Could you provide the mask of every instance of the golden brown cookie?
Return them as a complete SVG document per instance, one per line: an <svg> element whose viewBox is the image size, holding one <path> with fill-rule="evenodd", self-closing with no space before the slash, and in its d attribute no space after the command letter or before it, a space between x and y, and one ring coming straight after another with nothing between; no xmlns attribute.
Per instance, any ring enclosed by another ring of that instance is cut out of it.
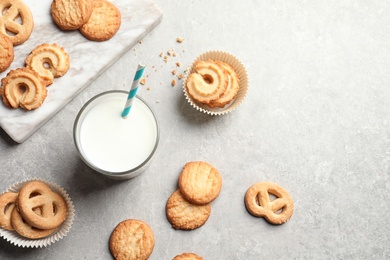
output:
<svg viewBox="0 0 390 260"><path fill-rule="evenodd" d="M24 185L19 192L18 200L17 203L19 211L27 223L32 226L41 229L51 229L59 227L65 219L67 214L67 206L64 198L60 195L52 191L45 183L38 181L31 181ZM41 215L36 214L33 210L40 207L41 211Z"/></svg>
<svg viewBox="0 0 390 260"><path fill-rule="evenodd" d="M34 26L33 17L31 12L27 5L21 0L0 0L0 33L1 33L9 38L14 46L19 45L26 41L30 36ZM21 22L17 21L20 17Z"/></svg>
<svg viewBox="0 0 390 260"><path fill-rule="evenodd" d="M224 69L219 66L212 60L206 61L197 61L194 67L194 72L190 74L186 82L186 85L189 95L195 100L202 103L208 103L219 98L226 91L228 83L228 76Z"/></svg>
<svg viewBox="0 0 390 260"><path fill-rule="evenodd" d="M250 214L259 217L263 217L269 222L273 224L282 224L289 220L293 214L294 208L294 204L292 199L286 190L280 186L274 183L270 182L260 182L251 186L247 191L245 195L245 203L246 207ZM270 199L270 194L277 198L273 200Z"/></svg>
<svg viewBox="0 0 390 260"><path fill-rule="evenodd" d="M37 108L41 106L47 95L47 90L45 85L38 73L34 71L27 68L18 68L9 72L6 77L1 80L1 92L4 104L10 108L18 108L19 106L27 110L32 110Z"/></svg>
<svg viewBox="0 0 390 260"><path fill-rule="evenodd" d="M121 24L121 16L120 12L116 6L112 3L106 0L94 0L93 5L92 14L88 21L79 29L80 31L87 39L95 41L104 41L108 40L114 36L119 29Z"/></svg>
<svg viewBox="0 0 390 260"><path fill-rule="evenodd" d="M181 254L176 256L171 260L203 260L203 257L197 255L193 253L183 253Z"/></svg>
<svg viewBox="0 0 390 260"><path fill-rule="evenodd" d="M35 71L39 74L44 81L46 86L47 86L53 83L54 79L62 76L68 71L70 64L70 60L69 56L64 49L55 43L51 44L42 44L33 49L31 53L29 54L25 60L26 67Z"/></svg>
<svg viewBox="0 0 390 260"><path fill-rule="evenodd" d="M24 237L32 239L38 239L49 236L51 234L57 230L56 228L50 229L39 229L32 226L27 223L17 209L18 208L15 208L12 213L12 223L13 227L18 234ZM34 210L35 214L39 215L41 214L40 210Z"/></svg>
<svg viewBox="0 0 390 260"><path fill-rule="evenodd" d="M211 204L201 205L196 205L189 202L182 196L180 190L175 190L169 198L166 205L166 213L168 221L171 223L173 228L177 229L188 230L192 230L201 227L206 222L210 215L211 211Z"/></svg>
<svg viewBox="0 0 390 260"><path fill-rule="evenodd" d="M154 248L155 241L153 232L149 225L142 221L134 219L129 219L119 223L115 228L112 233L110 237L109 245L110 251L113 256L116 260L131 260L135 259L140 260L144 260L148 259L152 252Z"/></svg>
<svg viewBox="0 0 390 260"><path fill-rule="evenodd" d="M4 71L10 66L14 59L14 50L13 45L10 39L6 36L0 33L0 73Z"/></svg>
<svg viewBox="0 0 390 260"><path fill-rule="evenodd" d="M11 216L12 212L15 207L15 205L18 195L18 193L10 192L6 192L0 195L0 227L7 230L15 230L12 226L11 220Z"/></svg>
<svg viewBox="0 0 390 260"><path fill-rule="evenodd" d="M90 17L92 13L92 0L53 0L51 7L51 14L54 21L61 29L66 30L76 30L80 28L83 24L87 22Z"/></svg>
<svg viewBox="0 0 390 260"><path fill-rule="evenodd" d="M179 184L180 190L183 196L190 202L194 204L202 205L207 204L211 202L218 197L221 190L222 184L222 178L218 170L208 163L206 162L199 161L195 162L187 162L179 176Z"/></svg>
<svg viewBox="0 0 390 260"><path fill-rule="evenodd" d="M239 88L239 78L233 67L228 64L224 62L219 61L215 61L215 63L219 66L227 73L228 77L228 82L227 87L225 91L218 99L210 101L210 102L206 104L211 107L222 107L222 108L230 102L235 97L238 92Z"/></svg>

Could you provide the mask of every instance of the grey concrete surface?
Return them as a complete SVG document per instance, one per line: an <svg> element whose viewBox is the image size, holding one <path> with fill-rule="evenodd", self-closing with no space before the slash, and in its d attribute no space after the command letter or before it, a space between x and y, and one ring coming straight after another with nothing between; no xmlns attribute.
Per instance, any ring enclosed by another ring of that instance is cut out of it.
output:
<svg viewBox="0 0 390 260"><path fill-rule="evenodd" d="M76 215L72 228L65 238L48 247L40 249L17 248L0 238L0 259L111 259L108 242L111 231L122 220L132 218L144 220L153 228L156 244L150 259L170 259L183 252L194 252L208 259L390 259L389 191L390 187L390 1L365 1L339 0L315 1L187 1L155 0L165 13L162 23L133 48L24 143L16 144L0 129L0 191L23 179L37 177L57 183L67 190L75 205ZM81 106L95 94L112 89L126 89L130 87L134 69L140 60L148 63L146 83L137 93L155 109L161 128L160 143L154 160L148 171L133 180L121 181L110 180L90 170L79 158L72 137L73 122ZM182 73L196 56L207 50L224 50L236 55L246 66L250 80L250 89L247 97L240 107L228 115L213 117L200 113L188 105L183 96L180 79L175 87L171 86L173 68ZM165 203L177 186L177 178L184 163L195 160L205 160L214 165L223 175L223 187L220 195L212 204L211 216L203 227L192 231L173 230L165 217ZM273 181L286 188L295 202L295 211L290 221L280 226L272 226L262 219L251 216L245 209L243 199L246 189L258 181ZM178 55L165 63L159 53L174 49ZM176 42L178 36L186 40L180 44Z"/></svg>

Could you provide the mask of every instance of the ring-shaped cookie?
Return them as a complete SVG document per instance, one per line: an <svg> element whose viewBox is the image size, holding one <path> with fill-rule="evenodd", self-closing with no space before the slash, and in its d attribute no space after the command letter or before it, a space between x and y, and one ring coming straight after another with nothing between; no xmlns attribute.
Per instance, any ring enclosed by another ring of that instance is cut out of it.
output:
<svg viewBox="0 0 390 260"><path fill-rule="evenodd" d="M228 81L228 77L225 71L213 61L209 60L207 61L198 61L195 65L193 74L192 72L187 80L186 85L189 94L197 101L203 103L209 103L210 101L218 99L225 91L227 87Z"/></svg>
<svg viewBox="0 0 390 260"><path fill-rule="evenodd" d="M260 182L251 186L247 191L245 195L245 204L248 211L253 215L259 217L263 217L269 222L273 224L282 224L290 219L293 213L294 209L294 204L292 199L286 190L280 186L274 183L270 182ZM273 200L270 199L270 194L277 198Z"/></svg>
<svg viewBox="0 0 390 260"><path fill-rule="evenodd" d="M67 207L64 198L60 195L52 191L45 183L38 181L32 181L23 186L19 193L18 202L18 208L20 212L23 216L26 222L30 225L40 229L50 229L57 228L65 220L67 212ZM41 211L41 215L36 214L34 210L39 207Z"/></svg>
<svg viewBox="0 0 390 260"><path fill-rule="evenodd" d="M224 62L219 61L215 61L215 63L225 70L228 76L228 82L226 90L218 99L210 101L207 105L213 108L214 107L222 107L222 108L226 105L233 99L234 99L239 90L239 78L233 67L228 64Z"/></svg>
<svg viewBox="0 0 390 260"><path fill-rule="evenodd" d="M26 41L31 34L34 25L32 13L28 7L23 1L19 0L2 0L0 3L0 32L9 38L14 46L19 45ZM22 21L19 24L18 18Z"/></svg>
<svg viewBox="0 0 390 260"><path fill-rule="evenodd" d="M47 90L45 85L38 73L34 71L27 68L19 68L9 72L6 77L1 80L1 92L4 104L10 108L18 108L19 106L27 110L35 109L41 106L47 95Z"/></svg>
<svg viewBox="0 0 390 260"><path fill-rule="evenodd" d="M13 209L14 211L16 201L18 196L18 193L10 192L6 192L0 195L0 227L7 230L14 230L14 229L11 222L11 216Z"/></svg>
<svg viewBox="0 0 390 260"><path fill-rule="evenodd" d="M32 50L25 60L26 67L35 71L41 76L47 86L53 83L54 79L62 76L68 71L70 64L70 60L69 56L64 49L55 43L51 44L46 44L46 43L38 46Z"/></svg>

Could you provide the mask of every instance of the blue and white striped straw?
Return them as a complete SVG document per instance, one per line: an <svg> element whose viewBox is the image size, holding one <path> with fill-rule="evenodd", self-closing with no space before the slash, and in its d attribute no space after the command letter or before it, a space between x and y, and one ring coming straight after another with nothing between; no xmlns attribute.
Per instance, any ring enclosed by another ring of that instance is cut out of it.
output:
<svg viewBox="0 0 390 260"><path fill-rule="evenodd" d="M130 111L135 97L138 89L139 83L140 80L143 74L145 66L147 66L142 62L138 64L138 67L129 93L128 97L126 101L125 107L121 115L123 117L121 118L126 118L128 115Z"/></svg>

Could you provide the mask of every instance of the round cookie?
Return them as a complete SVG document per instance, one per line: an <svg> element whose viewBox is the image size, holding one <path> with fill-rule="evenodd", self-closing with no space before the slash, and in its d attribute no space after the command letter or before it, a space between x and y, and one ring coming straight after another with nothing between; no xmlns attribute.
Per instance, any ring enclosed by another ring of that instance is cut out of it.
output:
<svg viewBox="0 0 390 260"><path fill-rule="evenodd" d="M181 254L176 256L171 260L203 260L203 257L197 255L193 253L183 253Z"/></svg>
<svg viewBox="0 0 390 260"><path fill-rule="evenodd" d="M172 193L167 202L166 207L166 213L168 220L172 225L173 228L177 229L188 230L192 230L200 227L207 221L209 217L211 212L211 208L210 204L202 205L198 205L192 204L186 200L181 194L180 190L176 190L176 191Z"/></svg>
<svg viewBox="0 0 390 260"><path fill-rule="evenodd" d="M0 3L0 33L1 33L9 38L14 46L19 45L26 41L28 39L32 32L34 25L33 17L31 12L27 5L21 0L2 0ZM21 22L17 22L16 18L20 18Z"/></svg>
<svg viewBox="0 0 390 260"><path fill-rule="evenodd" d="M184 167L179 177L179 186L181 191L183 195L189 202L200 205L208 204L218 197L221 190L222 184L222 178L219 172L210 164L206 162L198 161L196 162L188 162Z"/></svg>
<svg viewBox="0 0 390 260"><path fill-rule="evenodd" d="M14 230L14 229L11 222L11 216L13 209L14 211L16 201L18 197L18 193L10 192L6 192L0 195L0 227L7 230Z"/></svg>
<svg viewBox="0 0 390 260"><path fill-rule="evenodd" d="M148 259L152 252L154 248L155 241L153 232L149 225L142 221L134 219L129 219L121 222L116 226L112 233L110 237L109 245L110 251L113 256L116 260L124 260L131 259L144 260Z"/></svg>
<svg viewBox="0 0 390 260"><path fill-rule="evenodd" d="M53 0L51 7L51 14L54 21L62 30L76 30L80 28L84 23L88 21L92 13L92 0Z"/></svg>
<svg viewBox="0 0 390 260"><path fill-rule="evenodd" d="M26 57L25 61L26 67L35 71L39 74L44 81L46 86L47 86L53 83L54 79L62 76L68 71L70 64L70 60L69 56L64 49L55 43L51 44L42 44L33 49L30 54Z"/></svg>
<svg viewBox="0 0 390 260"><path fill-rule="evenodd" d="M294 204L292 199L286 190L282 187L274 183L270 182L260 182L251 186L247 191L245 195L245 205L249 213L255 216L260 217L264 217L269 223L276 224L282 224L289 220L293 214L294 208ZM277 198L273 200L270 199L270 194Z"/></svg>
<svg viewBox="0 0 390 260"><path fill-rule="evenodd" d="M7 107L12 108L18 108L19 106L27 110L32 110L37 108L41 106L47 95L47 91L46 86L41 78L38 73L34 71L27 68L19 68L14 70L9 71L6 77L1 80L1 85L0 92L2 96L3 102Z"/></svg>
<svg viewBox="0 0 390 260"><path fill-rule="evenodd" d="M13 45L10 39L6 36L0 33L0 73L3 72L10 66L14 59L14 50Z"/></svg>
<svg viewBox="0 0 390 260"><path fill-rule="evenodd" d="M94 41L104 41L108 40L114 36L119 29L121 24L121 16L120 12L116 6L110 2L106 0L94 0L93 3L92 15L89 19L79 30L87 39Z"/></svg>

